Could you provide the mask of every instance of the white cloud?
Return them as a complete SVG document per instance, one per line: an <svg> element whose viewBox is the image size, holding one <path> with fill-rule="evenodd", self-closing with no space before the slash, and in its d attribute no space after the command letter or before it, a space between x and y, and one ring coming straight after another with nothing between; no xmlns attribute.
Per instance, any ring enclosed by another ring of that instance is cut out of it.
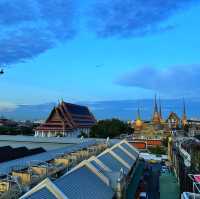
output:
<svg viewBox="0 0 200 199"><path fill-rule="evenodd" d="M12 111L18 108L18 106L16 104L9 102L0 101L0 111Z"/></svg>
<svg viewBox="0 0 200 199"><path fill-rule="evenodd" d="M149 90L155 91L170 97L170 96L177 97L183 96L190 97L199 97L200 87L200 65L196 64L197 65L185 65L173 66L164 68L146 67L141 67L136 69L131 72L125 74L116 80L117 84L128 87L136 87Z"/></svg>

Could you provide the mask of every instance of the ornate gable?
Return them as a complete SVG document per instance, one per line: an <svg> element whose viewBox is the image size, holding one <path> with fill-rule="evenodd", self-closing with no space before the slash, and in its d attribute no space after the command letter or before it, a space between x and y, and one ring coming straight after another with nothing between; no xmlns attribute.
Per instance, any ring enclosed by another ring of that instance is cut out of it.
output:
<svg viewBox="0 0 200 199"><path fill-rule="evenodd" d="M175 112L171 112L169 115L168 119L166 120L174 120L179 121L180 119L176 113Z"/></svg>
<svg viewBox="0 0 200 199"><path fill-rule="evenodd" d="M55 122L63 122L63 118L57 109L57 108L54 107L46 121L46 123Z"/></svg>

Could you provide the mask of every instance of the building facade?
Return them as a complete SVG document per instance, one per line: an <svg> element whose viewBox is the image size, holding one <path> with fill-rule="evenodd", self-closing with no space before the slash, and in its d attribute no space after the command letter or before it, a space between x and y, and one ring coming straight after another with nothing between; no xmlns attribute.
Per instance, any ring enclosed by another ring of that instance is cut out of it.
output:
<svg viewBox="0 0 200 199"><path fill-rule="evenodd" d="M195 137L195 136L200 137L200 120L196 120L192 119L194 120L190 119L192 120L188 120L188 136Z"/></svg>
<svg viewBox="0 0 200 199"><path fill-rule="evenodd" d="M54 107L50 114L45 123L41 124L40 126L35 129L35 136L47 137L58 136L65 136L76 137L83 133L88 135L92 126L95 125L96 121L95 117L93 115L88 108L89 107L68 103L67 103L63 101L56 107Z"/></svg>
<svg viewBox="0 0 200 199"><path fill-rule="evenodd" d="M199 174L200 170L199 158L200 158L200 141L194 138L184 137L174 137L172 140L171 145L170 143L171 151L169 148L172 163L177 179L180 185L180 189L181 193L186 192L193 192L193 183L189 176L192 175Z"/></svg>

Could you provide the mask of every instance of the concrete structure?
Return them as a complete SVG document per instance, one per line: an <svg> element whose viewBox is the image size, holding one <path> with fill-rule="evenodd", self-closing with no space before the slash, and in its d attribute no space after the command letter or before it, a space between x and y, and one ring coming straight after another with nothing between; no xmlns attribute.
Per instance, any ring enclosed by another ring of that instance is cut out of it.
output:
<svg viewBox="0 0 200 199"><path fill-rule="evenodd" d="M189 176L189 174L195 174L200 172L199 160L200 158L200 141L194 138L190 137L172 137L172 140L169 146L172 149L169 149L171 156L170 158L172 161L173 168L180 185L180 189L181 193L186 192L192 192L193 190L193 186L192 181Z"/></svg>
<svg viewBox="0 0 200 199"><path fill-rule="evenodd" d="M191 119L187 121L188 127L188 136L194 137L195 136L200 136L200 120Z"/></svg>
<svg viewBox="0 0 200 199"><path fill-rule="evenodd" d="M149 139L145 138L143 139L139 139L129 140L129 143L136 148L142 150L154 147L161 146L162 144L162 140L160 139Z"/></svg>

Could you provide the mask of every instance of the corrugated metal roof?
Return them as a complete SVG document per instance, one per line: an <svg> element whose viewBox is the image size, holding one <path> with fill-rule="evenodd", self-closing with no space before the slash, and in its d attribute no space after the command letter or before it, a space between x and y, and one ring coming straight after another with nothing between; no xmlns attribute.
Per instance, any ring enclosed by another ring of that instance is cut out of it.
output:
<svg viewBox="0 0 200 199"><path fill-rule="evenodd" d="M100 180L100 178L98 177L93 173L85 167L81 167L83 168L78 169L67 175L66 175L55 181L55 185L70 199L112 199L114 195L114 194L113 190Z"/></svg>
<svg viewBox="0 0 200 199"><path fill-rule="evenodd" d="M109 151L103 153L97 157L102 163L111 170L107 170L97 163L99 162L91 159L90 163L96 168L98 172L91 170L87 166L87 162L74 170L66 174L60 178L52 182L67 198L72 199L112 199L114 198L117 185L117 181L121 175L120 169L123 168L126 175L130 170L122 164L118 158L112 155ZM131 159L123 150L116 146L117 147L112 149L114 153L131 166L134 164L134 160ZM28 197L27 199L45 198L56 199L50 197L56 197L54 196L48 196L50 190L40 190ZM125 143L122 143L127 150L132 154L138 156L137 152ZM109 186L101 180L103 179L97 176L102 174L110 181L110 186ZM84 143L80 146L77 146L76 149L83 147ZM85 143L85 147L88 147L90 145L87 143Z"/></svg>
<svg viewBox="0 0 200 199"><path fill-rule="evenodd" d="M127 175L128 171L128 168L126 167L120 162L116 159L109 153L106 153L97 158L101 161L109 168L113 171L115 172L119 172L121 169L122 167L124 171Z"/></svg>
<svg viewBox="0 0 200 199"><path fill-rule="evenodd" d="M92 140L90 141L84 142L80 144L68 147L60 148L62 149L57 149L42 153L26 157L10 161L6 162L0 164L0 175L2 175L7 174L11 172L12 168L19 169L17 168L22 169L27 167L31 164L35 164L34 160L35 161L44 162L44 161L48 161L54 158L60 154L64 154L63 153L67 154L72 152L77 151L84 148L87 148L92 145L96 144L96 141Z"/></svg>
<svg viewBox="0 0 200 199"><path fill-rule="evenodd" d="M103 168L95 161L93 160L89 163L93 165L91 166L94 166L98 171L103 173L104 172Z"/></svg>
<svg viewBox="0 0 200 199"><path fill-rule="evenodd" d="M0 135L0 141L7 141L24 142L37 142L48 143L58 143L75 144L79 144L83 141L79 138L63 137L43 137L27 136L23 136L19 135L15 136L5 135ZM90 138L86 139L83 140L87 141L85 142L90 141L95 139ZM100 141L105 139L96 139L96 140Z"/></svg>
<svg viewBox="0 0 200 199"><path fill-rule="evenodd" d="M125 149L136 157L140 156L139 155L139 153L135 150L137 149L135 149L127 144L127 142L126 144L125 142L120 145L124 148L125 148Z"/></svg>
<svg viewBox="0 0 200 199"><path fill-rule="evenodd" d="M135 160L134 160L126 154L123 150L118 147L117 147L113 149L113 153L114 152L121 158L131 166L134 164Z"/></svg>
<svg viewBox="0 0 200 199"><path fill-rule="evenodd" d="M57 199L56 196L45 187L39 190L40 191L35 192L29 196L25 198L28 199Z"/></svg>
<svg viewBox="0 0 200 199"><path fill-rule="evenodd" d="M48 143L52 143L69 144L78 144L82 143L82 140L80 138L64 137L43 137L27 136L23 136L19 135L15 136L7 135L0 135L0 141L19 142L25 142ZM98 142L105 142L105 139L101 139L97 138L98 139L90 138L84 138L85 143L86 142L90 141L94 141L94 140ZM110 139L109 142L112 146L113 145L119 142L121 140L115 139Z"/></svg>
<svg viewBox="0 0 200 199"><path fill-rule="evenodd" d="M120 171L116 172L112 171L107 171L102 168L96 161L91 161L90 163L97 169L99 173L101 173L106 177L108 178L112 188L115 190L117 185L117 181L120 175Z"/></svg>

